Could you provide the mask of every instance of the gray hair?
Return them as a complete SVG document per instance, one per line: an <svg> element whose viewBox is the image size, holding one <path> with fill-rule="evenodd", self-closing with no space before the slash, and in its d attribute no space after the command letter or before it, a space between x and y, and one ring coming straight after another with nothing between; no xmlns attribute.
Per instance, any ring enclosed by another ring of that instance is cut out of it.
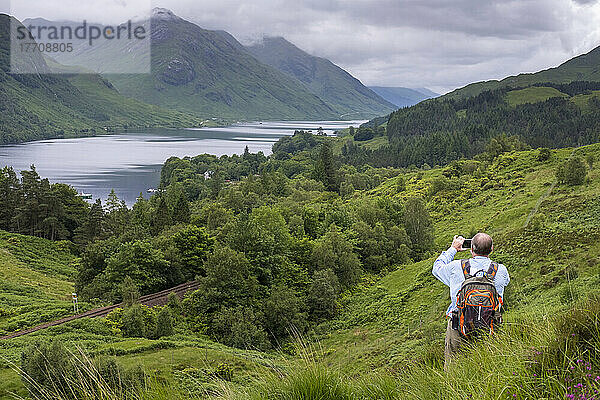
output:
<svg viewBox="0 0 600 400"><path fill-rule="evenodd" d="M480 232L475 235L472 240L472 244L471 249L476 255L487 256L492 252L493 245L493 241L490 235Z"/></svg>

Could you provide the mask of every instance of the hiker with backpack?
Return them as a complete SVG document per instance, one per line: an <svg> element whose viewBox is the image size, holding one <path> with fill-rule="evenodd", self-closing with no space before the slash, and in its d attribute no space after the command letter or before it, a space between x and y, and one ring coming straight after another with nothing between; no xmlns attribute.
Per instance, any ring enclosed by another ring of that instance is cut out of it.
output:
<svg viewBox="0 0 600 400"><path fill-rule="evenodd" d="M454 237L451 247L440 255L434 263L432 271L433 275L450 288L451 303L447 310L446 314L449 319L445 339L445 369L463 344L483 334L491 335L501 322L501 312L504 290L510 280L507 269L504 265L491 261L489 257L493 250L493 242L490 235L483 233L479 233L470 240L470 247L467 240L461 236ZM473 258L462 260L454 260L456 252L470 250ZM465 243L468 248L462 248Z"/></svg>

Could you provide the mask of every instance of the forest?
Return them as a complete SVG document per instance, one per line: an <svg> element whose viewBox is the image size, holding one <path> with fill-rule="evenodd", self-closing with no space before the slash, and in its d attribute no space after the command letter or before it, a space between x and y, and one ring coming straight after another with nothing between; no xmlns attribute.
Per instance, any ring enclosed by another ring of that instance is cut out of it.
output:
<svg viewBox="0 0 600 400"><path fill-rule="evenodd" d="M542 83L525 89L552 88L564 95L530 102L526 99L517 99L517 104L511 104L507 96L525 88L506 88L483 92L476 96L460 100L440 98L425 101L413 107L400 109L389 115L386 127L387 144L376 149L368 149L351 142L345 144L342 150L344 162L356 165L367 163L374 166L388 166L401 167L431 165L444 165L453 160L472 157L487 151L493 155L508 145L517 150L544 147L558 148L583 145L597 142L600 129L600 99L593 94L600 89L599 82L574 82L568 84ZM360 128L364 130L375 130L387 121L383 119L375 119Z"/></svg>
<svg viewBox="0 0 600 400"><path fill-rule="evenodd" d="M90 205L79 198L75 190L63 184L51 184L37 174L34 165L19 178L13 169L4 168L0 176L0 229L65 242L78 255L76 289L81 299L96 305L111 304L169 288L188 281L199 280L202 287L184 300L185 315L178 319L184 329L207 334L228 345L243 348L269 348L289 338L288 326L293 325L301 334L310 327L337 316L341 293L352 290L365 276L383 273L392 266L419 260L427 254L433 243L432 222L422 198L412 197L404 201L375 197L367 199L353 196L355 190L369 189L400 173L398 169L342 166L326 138L298 130L294 136L281 139L274 147L274 154L267 158L261 153L218 157L205 155L182 159L170 158L163 166L159 193L146 200L142 195L130 209L112 191L104 205L98 200ZM107 318L117 318L116 327L123 330L122 314ZM138 330L154 336L155 328ZM129 317L142 318L139 309Z"/></svg>

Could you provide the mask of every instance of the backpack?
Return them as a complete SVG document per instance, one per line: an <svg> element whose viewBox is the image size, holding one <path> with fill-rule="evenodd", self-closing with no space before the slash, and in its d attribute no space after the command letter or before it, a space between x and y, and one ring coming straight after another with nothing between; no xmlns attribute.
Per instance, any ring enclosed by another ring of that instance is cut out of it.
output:
<svg viewBox="0 0 600 400"><path fill-rule="evenodd" d="M492 261L487 272L484 272L483 276L472 276L470 273L470 260L461 260L461 265L465 280L462 285L457 295L458 319L458 329L462 337L469 339L475 338L482 333L488 333L492 335L496 327L502 323L500 310L503 303L502 299L499 295L494 284L494 279L498 269L498 263Z"/></svg>

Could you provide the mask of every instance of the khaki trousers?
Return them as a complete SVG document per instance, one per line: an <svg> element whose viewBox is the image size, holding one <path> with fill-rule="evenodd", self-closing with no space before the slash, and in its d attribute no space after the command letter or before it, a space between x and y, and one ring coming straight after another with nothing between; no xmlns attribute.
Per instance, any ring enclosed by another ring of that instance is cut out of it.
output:
<svg viewBox="0 0 600 400"><path fill-rule="evenodd" d="M445 347L444 356L445 354L444 370L447 370L452 359L456 354L459 350L463 343L463 340L458 330L452 329L452 319L449 319L448 322L445 339Z"/></svg>

